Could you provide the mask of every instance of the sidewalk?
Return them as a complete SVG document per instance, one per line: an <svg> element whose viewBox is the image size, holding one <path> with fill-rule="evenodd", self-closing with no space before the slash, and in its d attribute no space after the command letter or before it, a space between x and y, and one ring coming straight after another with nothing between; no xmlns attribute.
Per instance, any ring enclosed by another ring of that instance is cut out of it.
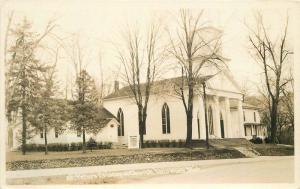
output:
<svg viewBox="0 0 300 189"><path fill-rule="evenodd" d="M124 176L143 175L148 175L171 174L178 174L186 172L190 170L206 168L207 167L220 165L235 164L248 163L260 161L269 161L283 159L293 159L295 156L278 156L276 157L264 156L253 158L227 159L213 160L208 160L186 161L169 162L149 163L132 164L110 165L102 166L80 167L64 168L46 169L30 170L10 171L6 171L6 178L9 179L30 178L37 177L66 176L66 180L87 179L93 178L116 177Z"/></svg>

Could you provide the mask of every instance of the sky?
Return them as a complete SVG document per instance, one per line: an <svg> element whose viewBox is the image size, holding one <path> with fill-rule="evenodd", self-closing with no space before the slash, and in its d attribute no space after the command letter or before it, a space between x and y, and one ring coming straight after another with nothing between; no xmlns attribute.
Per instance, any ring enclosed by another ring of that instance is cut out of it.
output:
<svg viewBox="0 0 300 189"><path fill-rule="evenodd" d="M163 3L156 1L65 1L23 1L8 1L4 6L2 13L2 28L6 25L8 12L14 11L13 25L21 21L25 15L33 24L33 30L42 33L49 20L54 19L58 27L52 32L63 38L75 33L78 37L86 56L87 68L88 71L98 82L100 78L99 54L101 54L102 66L105 82L111 83L115 80L119 80L118 74L120 63L116 54L116 46L123 41L120 36L126 25L134 26L142 29L150 23L151 19L158 18L163 26L172 24L178 15L179 8L191 8L195 13L204 10L203 20L208 24L223 30L223 56L230 59L227 63L230 70L236 81L243 87L248 88L249 92L254 94L258 91L256 86L261 82L261 76L262 70L249 54L251 47L248 40L249 31L246 24L250 27L254 27L254 12L259 10L263 13L265 21L270 32L275 38L282 30L287 14L289 15L291 22L289 30L289 41L291 46L293 41L293 5L288 3L271 3L265 0L263 4L258 1L243 1L243 3L236 1L215 1L211 3L207 1L163 1ZM74 69L68 57L62 54L57 65L57 76L63 86L70 82ZM171 70L164 74L165 77L172 77L176 74Z"/></svg>

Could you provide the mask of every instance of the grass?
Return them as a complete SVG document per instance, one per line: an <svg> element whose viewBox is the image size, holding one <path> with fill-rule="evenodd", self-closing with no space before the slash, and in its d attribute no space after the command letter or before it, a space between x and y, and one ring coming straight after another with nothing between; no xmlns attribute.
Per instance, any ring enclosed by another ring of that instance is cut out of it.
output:
<svg viewBox="0 0 300 189"><path fill-rule="evenodd" d="M196 149L180 148L158 148L132 149L113 149L93 150L92 152L88 150L84 153L81 151L53 152L49 152L49 154L45 156L44 152L28 152L25 156L20 152L7 152L6 156L7 160L6 164L7 166L7 170L15 170L38 169L54 168L73 167L92 166L103 165L122 164L143 163L156 162L179 161L199 160L210 159L221 159L242 158L246 156L234 149L226 147L224 148L211 148L207 150L203 148ZM250 145L263 156L279 156L294 155L294 147L269 144L255 144Z"/></svg>
<svg viewBox="0 0 300 189"><path fill-rule="evenodd" d="M88 152L84 154L79 152L53 152L46 156L42 153L38 152L34 152L24 156L17 152L8 153L7 169L8 170L17 170L40 169L53 168L74 167L97 166L102 165L125 164L145 163L156 162L188 161L193 160L222 159L242 158L246 157L238 151L233 149L192 149L194 150L183 148L147 148L149 149L135 150L122 149L102 150Z"/></svg>
<svg viewBox="0 0 300 189"><path fill-rule="evenodd" d="M259 152L262 156L290 156L294 155L294 147L292 146L287 146L272 144L254 144L254 149Z"/></svg>
<svg viewBox="0 0 300 189"><path fill-rule="evenodd" d="M6 155L6 161L8 162L19 161L29 160L27 161L38 160L48 160L59 159L72 158L91 157L112 156L129 155L159 153L164 153L183 152L190 151L190 149L184 148L146 148L144 149L114 149L92 150L94 151L87 150L86 153L82 153L82 151L77 151L55 152L48 152L48 156L47 154L46 156L44 152L27 152L26 155L22 155L22 153L18 151L14 152L7 152Z"/></svg>

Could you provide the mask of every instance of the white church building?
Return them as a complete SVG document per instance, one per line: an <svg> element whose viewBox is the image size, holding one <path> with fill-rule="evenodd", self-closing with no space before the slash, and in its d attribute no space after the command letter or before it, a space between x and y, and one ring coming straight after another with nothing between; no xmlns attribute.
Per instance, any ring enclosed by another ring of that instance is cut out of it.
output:
<svg viewBox="0 0 300 189"><path fill-rule="evenodd" d="M216 75L206 76L207 107L209 130L209 138L244 138L251 139L254 135L263 138L266 136L266 128L260 125L260 117L258 112L258 108L243 103L243 95L239 86L228 71L220 71ZM150 97L148 104L146 126L146 132L144 136L144 140L184 140L186 137L186 116L184 107L181 99L171 92L178 81L179 83L182 78L178 77L154 82L153 91ZM106 109L116 116L119 121L118 134L118 140L120 144L128 144L132 136L135 140L139 134L138 121L137 106L134 101L131 90L128 86L120 89L117 81L115 84L115 92L105 97L103 105ZM205 139L205 113L203 99L202 85L199 82L195 87L195 94L194 98L192 139Z"/></svg>
<svg viewBox="0 0 300 189"><path fill-rule="evenodd" d="M222 138L244 138L251 139L254 135L261 138L267 137L266 128L260 124L260 117L257 107L243 103L243 95L239 86L228 71L221 71L216 74L201 78L206 80L207 107L209 131L209 139ZM185 140L186 136L186 116L184 107L180 98L173 93L175 84L180 82L182 78L178 77L154 82L153 89L148 103L146 127L146 132L144 136L144 140ZM87 134L86 139L92 138L99 142L111 142L117 146L122 145L131 148L137 148L139 136L137 106L134 101L130 88L127 86L119 89L119 83L115 81L115 89L113 93L105 97L103 103L103 107L99 109L102 119L101 123L103 128L98 134ZM195 88L192 136L193 139L205 139L205 114L204 109L202 85L198 83ZM55 143L69 143L82 141L82 135L80 131L67 130L63 133L58 134L54 129L48 132L48 144ZM16 150L21 144L17 137L21 130L21 123L19 118L9 123L8 136L8 150ZM26 143L44 144L44 140L43 131L36 131L36 135Z"/></svg>

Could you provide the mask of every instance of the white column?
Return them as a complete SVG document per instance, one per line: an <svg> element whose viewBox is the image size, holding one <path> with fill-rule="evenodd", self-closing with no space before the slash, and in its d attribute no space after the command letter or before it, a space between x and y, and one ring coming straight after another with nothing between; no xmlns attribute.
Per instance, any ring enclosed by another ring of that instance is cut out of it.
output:
<svg viewBox="0 0 300 189"><path fill-rule="evenodd" d="M199 119L200 127L200 138L202 139L206 139L206 135L205 120L205 113L204 100L202 96L199 96L199 117L200 121Z"/></svg>
<svg viewBox="0 0 300 189"><path fill-rule="evenodd" d="M194 99L193 113L192 126L192 139L198 139L198 133L197 118L197 114L199 107L198 108L199 103L199 101L198 103L200 97L199 96L195 96Z"/></svg>
<svg viewBox="0 0 300 189"><path fill-rule="evenodd" d="M230 107L230 103L229 98L225 98L225 112L226 116L225 114L226 125L227 135L225 135L229 138L232 138L233 137L232 132L232 125L231 116Z"/></svg>
<svg viewBox="0 0 300 189"><path fill-rule="evenodd" d="M216 136L221 138L221 134L220 121L220 113L219 98L218 96L214 96L214 105L213 114L214 119L213 121L215 134Z"/></svg>
<svg viewBox="0 0 300 189"><path fill-rule="evenodd" d="M245 135L243 131L244 129L243 113L242 102L239 98L238 100L238 104L237 106L238 110L239 126L238 124L239 128L239 136L243 138L245 137Z"/></svg>

